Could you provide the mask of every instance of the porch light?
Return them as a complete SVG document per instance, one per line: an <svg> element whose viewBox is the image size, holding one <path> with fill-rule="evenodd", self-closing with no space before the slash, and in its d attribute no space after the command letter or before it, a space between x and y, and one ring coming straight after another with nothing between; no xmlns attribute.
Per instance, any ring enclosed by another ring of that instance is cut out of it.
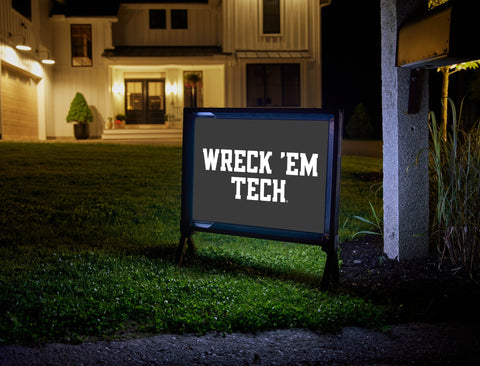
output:
<svg viewBox="0 0 480 366"><path fill-rule="evenodd" d="M125 86L123 84L119 83L114 83L112 87L112 92L118 95L123 95L125 91Z"/></svg>
<svg viewBox="0 0 480 366"><path fill-rule="evenodd" d="M177 93L177 84L175 83L170 83L166 85L166 91L168 95L176 95Z"/></svg>

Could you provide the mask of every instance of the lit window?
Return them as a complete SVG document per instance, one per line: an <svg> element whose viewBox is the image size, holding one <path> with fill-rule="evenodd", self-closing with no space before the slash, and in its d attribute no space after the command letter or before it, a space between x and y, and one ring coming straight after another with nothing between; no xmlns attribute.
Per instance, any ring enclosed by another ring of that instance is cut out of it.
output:
<svg viewBox="0 0 480 366"><path fill-rule="evenodd" d="M149 21L150 29L166 29L166 10L162 9L151 9L149 12Z"/></svg>
<svg viewBox="0 0 480 366"><path fill-rule="evenodd" d="M78 67L87 66L93 66L92 57L92 28L90 24L85 24L77 25L71 24L71 42L72 62L72 66Z"/></svg>

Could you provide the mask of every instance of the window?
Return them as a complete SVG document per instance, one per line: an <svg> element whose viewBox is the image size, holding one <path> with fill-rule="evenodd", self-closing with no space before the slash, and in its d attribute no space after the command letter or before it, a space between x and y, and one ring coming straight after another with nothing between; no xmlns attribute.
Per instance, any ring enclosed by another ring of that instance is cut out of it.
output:
<svg viewBox="0 0 480 366"><path fill-rule="evenodd" d="M71 27L71 44L72 62L72 66L76 67L89 66L93 66L92 57L92 28L90 24L82 24L78 25L72 24Z"/></svg>
<svg viewBox="0 0 480 366"><path fill-rule="evenodd" d="M188 13L186 9L172 9L171 12L171 29L188 29Z"/></svg>
<svg viewBox="0 0 480 366"><path fill-rule="evenodd" d="M203 76L203 71L188 71L184 73L184 107L203 107L203 88L202 84Z"/></svg>
<svg viewBox="0 0 480 366"><path fill-rule="evenodd" d="M149 11L149 21L150 29L166 29L166 10L162 9L152 9L150 10Z"/></svg>
<svg viewBox="0 0 480 366"><path fill-rule="evenodd" d="M247 106L251 107L260 106L300 106L301 101L300 94L300 64L247 64Z"/></svg>
<svg viewBox="0 0 480 366"><path fill-rule="evenodd" d="M263 7L262 11L263 17L263 34L277 34L281 33L280 23L280 0L263 0Z"/></svg>
<svg viewBox="0 0 480 366"><path fill-rule="evenodd" d="M13 9L14 9L21 14L26 18L30 20L32 20L31 7L31 0L12 0L12 5Z"/></svg>

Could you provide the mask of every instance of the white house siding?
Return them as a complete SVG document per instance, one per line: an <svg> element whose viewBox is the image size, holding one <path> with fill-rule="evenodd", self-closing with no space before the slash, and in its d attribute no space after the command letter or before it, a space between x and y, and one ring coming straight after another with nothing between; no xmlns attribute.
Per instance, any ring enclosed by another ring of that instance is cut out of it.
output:
<svg viewBox="0 0 480 366"><path fill-rule="evenodd" d="M225 107L225 73L223 65L220 67L203 69L204 81L203 91L204 99L204 107Z"/></svg>
<svg viewBox="0 0 480 366"><path fill-rule="evenodd" d="M223 0L224 23L223 26L225 30L223 42L223 48L225 52L234 52L237 50L307 50L311 48L310 42L311 38L309 30L311 22L317 23L316 16L313 12L316 9L311 9L319 0L297 0L293 1L281 0L282 11L282 33L280 36L274 35L263 35L261 29L261 21L260 17L262 0Z"/></svg>
<svg viewBox="0 0 480 366"><path fill-rule="evenodd" d="M72 100L77 92L82 93L93 113L94 120L90 127L90 137L101 137L110 108L111 100L109 88L108 68L105 59L101 56L106 47L111 47L110 32L110 23L115 19L95 18L73 18L55 17L53 21L53 35L55 45L64 45L60 47L56 46L54 55L56 62L55 66L53 95L54 103L54 128L48 131L54 134L48 136L58 138L73 137L73 125L65 121ZM92 24L92 54L93 66L79 67L72 66L70 45L71 41L71 24Z"/></svg>
<svg viewBox="0 0 480 366"><path fill-rule="evenodd" d="M263 0L223 0L223 50L236 56L226 66L226 105L232 107L246 107L246 66L251 63L300 63L301 75L301 107L322 107L321 86L321 56L320 52L321 42L321 8L319 0L299 0L293 1L281 0L281 33L277 35L266 35L262 34L261 8Z"/></svg>
<svg viewBox="0 0 480 366"><path fill-rule="evenodd" d="M113 40L115 45L146 46L218 46L221 42L221 31L220 12L205 4L192 5L184 4L134 4L136 5L123 4L120 8L118 16L119 20L113 27ZM170 20L170 9L188 9L188 29L173 30L169 28ZM149 9L166 9L167 25L167 29L149 29Z"/></svg>

